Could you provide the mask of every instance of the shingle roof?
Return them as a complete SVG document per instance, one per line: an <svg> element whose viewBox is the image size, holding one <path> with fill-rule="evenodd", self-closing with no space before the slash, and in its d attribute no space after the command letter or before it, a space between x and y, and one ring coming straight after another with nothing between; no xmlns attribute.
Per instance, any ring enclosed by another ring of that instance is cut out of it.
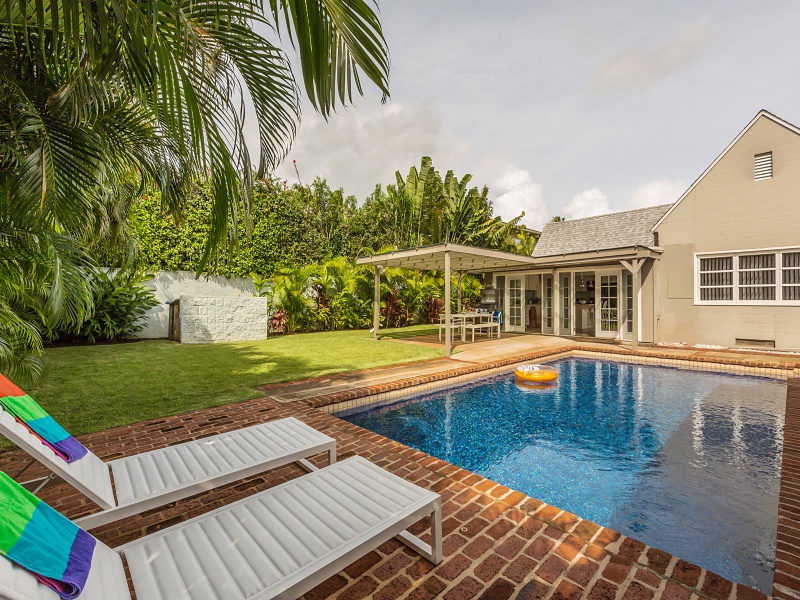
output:
<svg viewBox="0 0 800 600"><path fill-rule="evenodd" d="M670 204L568 221L547 223L533 253L534 258L637 246L652 247L654 240L651 228L672 205Z"/></svg>

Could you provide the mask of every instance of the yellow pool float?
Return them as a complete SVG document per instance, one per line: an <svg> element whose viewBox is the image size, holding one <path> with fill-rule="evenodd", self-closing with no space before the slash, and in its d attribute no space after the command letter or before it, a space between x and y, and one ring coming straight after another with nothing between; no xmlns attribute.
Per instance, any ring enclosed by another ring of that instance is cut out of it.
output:
<svg viewBox="0 0 800 600"><path fill-rule="evenodd" d="M558 378L558 372L546 365L528 364L516 368L514 372L517 378L525 382L542 383L552 382Z"/></svg>

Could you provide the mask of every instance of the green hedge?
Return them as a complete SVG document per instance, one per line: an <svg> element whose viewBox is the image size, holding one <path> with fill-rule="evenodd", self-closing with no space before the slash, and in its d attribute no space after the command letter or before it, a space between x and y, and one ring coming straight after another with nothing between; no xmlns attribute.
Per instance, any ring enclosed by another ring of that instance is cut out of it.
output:
<svg viewBox="0 0 800 600"><path fill-rule="evenodd" d="M209 271L228 276L246 276L253 271L269 277L281 268L322 262L333 256L355 257L361 248L380 246L383 241L367 217L358 210L354 196L345 197L342 190L331 190L324 180L317 178L311 186L287 186L286 182L275 179L266 179L255 182L253 191L251 229L247 231L244 221L240 222L236 252L223 251ZM210 224L211 193L207 184L198 184L188 200L184 217L177 222L162 212L160 194L145 194L131 209L130 218L138 242L140 265L151 270L195 270L201 255Z"/></svg>

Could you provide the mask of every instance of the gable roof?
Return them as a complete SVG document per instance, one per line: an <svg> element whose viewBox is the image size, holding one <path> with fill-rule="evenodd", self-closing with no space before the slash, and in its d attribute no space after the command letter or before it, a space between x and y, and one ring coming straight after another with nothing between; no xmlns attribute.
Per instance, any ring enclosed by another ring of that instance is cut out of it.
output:
<svg viewBox="0 0 800 600"><path fill-rule="evenodd" d="M672 205L661 205L646 208L579 219L571 221L551 222L546 225L532 255L536 258L638 246L650 248L654 246L654 237L651 229L653 225Z"/></svg>
<svg viewBox="0 0 800 600"><path fill-rule="evenodd" d="M711 170L728 152L755 124L760 118L765 117L793 132L800 135L800 128L780 118L766 110L762 109L756 115L747 125L709 166L691 185L660 219L653 225L652 230L654 232L669 215L700 182Z"/></svg>

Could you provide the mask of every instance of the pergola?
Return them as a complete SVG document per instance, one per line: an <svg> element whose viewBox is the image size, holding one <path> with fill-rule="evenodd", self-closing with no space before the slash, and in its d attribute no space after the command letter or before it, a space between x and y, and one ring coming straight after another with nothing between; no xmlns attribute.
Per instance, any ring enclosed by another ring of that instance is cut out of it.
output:
<svg viewBox="0 0 800 600"><path fill-rule="evenodd" d="M449 243L444 243L417 248L399 250L356 259L358 264L375 266L374 326L374 338L378 339L380 315L380 274L386 267L396 267L428 271L433 270L444 272L445 286L445 343L445 355L449 357L452 351L451 306L451 292L449 284L452 272L463 273L482 273L500 270L529 269L535 264L534 257Z"/></svg>

